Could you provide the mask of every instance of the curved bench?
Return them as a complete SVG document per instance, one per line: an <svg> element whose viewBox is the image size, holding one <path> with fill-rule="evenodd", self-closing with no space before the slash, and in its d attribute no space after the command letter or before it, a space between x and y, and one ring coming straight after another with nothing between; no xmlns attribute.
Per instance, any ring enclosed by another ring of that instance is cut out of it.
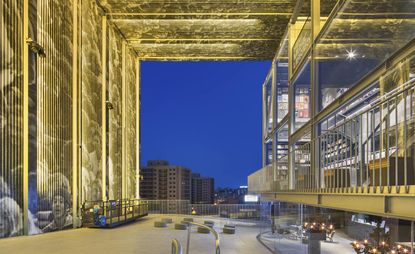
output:
<svg viewBox="0 0 415 254"><path fill-rule="evenodd" d="M208 221L204 221L204 225L208 226L212 228L213 228L214 224L214 221L212 221L206 220Z"/></svg>
<svg viewBox="0 0 415 254"><path fill-rule="evenodd" d="M187 224L181 223L176 223L174 227L176 230L186 230L188 226Z"/></svg>
<svg viewBox="0 0 415 254"><path fill-rule="evenodd" d="M172 223L173 223L173 222L172 218L162 218L162 220L161 221L169 224Z"/></svg>
<svg viewBox="0 0 415 254"><path fill-rule="evenodd" d="M162 221L155 221L154 223L154 227L160 228L164 228L167 227L167 223L166 223Z"/></svg>
<svg viewBox="0 0 415 254"><path fill-rule="evenodd" d="M223 229L223 233L226 234L235 234L235 228L226 227L226 225Z"/></svg>
<svg viewBox="0 0 415 254"><path fill-rule="evenodd" d="M202 227L198 227L197 230L198 233L207 234L211 233L209 232L211 231L206 228Z"/></svg>

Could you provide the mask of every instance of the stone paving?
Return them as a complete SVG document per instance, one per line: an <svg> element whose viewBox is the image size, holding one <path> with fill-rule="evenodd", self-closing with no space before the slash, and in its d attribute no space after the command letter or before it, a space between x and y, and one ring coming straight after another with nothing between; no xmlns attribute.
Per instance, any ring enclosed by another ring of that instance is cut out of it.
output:
<svg viewBox="0 0 415 254"><path fill-rule="evenodd" d="M177 230L174 229L174 224L169 224L168 228L155 228L153 225L155 221L168 217L173 219L173 222L180 222L184 217L173 215L151 215L134 223L111 229L95 229L85 228L69 230L32 236L15 237L0 240L0 253L27 254L44 253L60 253L64 254L75 253L86 253L91 254L95 253L104 254L118 253L151 254L166 254L171 253L171 241L175 238L180 241L184 250L186 246L187 231ZM236 235L222 234L222 227L230 221L218 218L193 216L195 222L203 223L204 220L213 220L215 223L214 229L220 234L220 240L221 254L271 254L268 250L257 241L256 237L260 230L258 224L238 221L232 221L236 226ZM196 227L192 229L190 252L192 254L210 254L214 253L215 242L213 234L197 234Z"/></svg>
<svg viewBox="0 0 415 254"><path fill-rule="evenodd" d="M307 245L303 244L301 240L295 240L287 238L277 234L272 235L269 231L261 236L261 240L269 247L274 250L279 254L293 254L291 253L300 254L307 254ZM353 240L338 229L335 234L333 242L329 242L321 241L321 254L353 254L355 253L350 244Z"/></svg>

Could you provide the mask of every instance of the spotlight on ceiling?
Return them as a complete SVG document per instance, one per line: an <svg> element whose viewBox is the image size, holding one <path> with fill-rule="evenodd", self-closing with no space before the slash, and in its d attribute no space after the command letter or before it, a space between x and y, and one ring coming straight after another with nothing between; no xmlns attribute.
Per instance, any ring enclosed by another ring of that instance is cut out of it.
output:
<svg viewBox="0 0 415 254"><path fill-rule="evenodd" d="M355 50L351 49L350 50L346 50L346 56L347 60L354 60L357 56L357 54Z"/></svg>

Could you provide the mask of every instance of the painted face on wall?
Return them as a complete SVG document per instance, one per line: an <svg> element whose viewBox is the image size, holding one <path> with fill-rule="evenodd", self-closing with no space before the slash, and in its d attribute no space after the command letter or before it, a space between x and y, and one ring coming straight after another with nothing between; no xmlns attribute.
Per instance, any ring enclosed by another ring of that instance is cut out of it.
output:
<svg viewBox="0 0 415 254"><path fill-rule="evenodd" d="M7 213L3 212L5 211L0 211L0 238L7 237L11 234L11 229L12 227L10 219L8 217Z"/></svg>
<svg viewBox="0 0 415 254"><path fill-rule="evenodd" d="M65 200L63 196L59 195L55 195L53 199L52 210L54 218L60 218L64 216L65 216Z"/></svg>

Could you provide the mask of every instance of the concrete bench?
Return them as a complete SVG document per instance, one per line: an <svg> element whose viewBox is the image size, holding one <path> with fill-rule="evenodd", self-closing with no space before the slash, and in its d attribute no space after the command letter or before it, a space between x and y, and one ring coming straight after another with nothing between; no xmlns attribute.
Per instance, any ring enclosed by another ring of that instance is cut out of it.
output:
<svg viewBox="0 0 415 254"><path fill-rule="evenodd" d="M213 228L214 224L214 222L212 221L206 220L208 221L204 221L204 225L208 226L212 228Z"/></svg>
<svg viewBox="0 0 415 254"><path fill-rule="evenodd" d="M223 229L223 233L226 234L235 234L235 228L226 227L226 225Z"/></svg>
<svg viewBox="0 0 415 254"><path fill-rule="evenodd" d="M163 217L162 222L169 223L167 224L173 223L173 222L172 218L164 218Z"/></svg>
<svg viewBox="0 0 415 254"><path fill-rule="evenodd" d="M207 234L211 233L210 232L207 228L202 227L198 227L197 230L198 233Z"/></svg>
<svg viewBox="0 0 415 254"><path fill-rule="evenodd" d="M181 223L176 223L174 227L176 230L186 230L188 226L187 224Z"/></svg>
<svg viewBox="0 0 415 254"><path fill-rule="evenodd" d="M154 223L154 227L160 228L164 228L167 227L167 223L166 223L162 221L155 221Z"/></svg>

